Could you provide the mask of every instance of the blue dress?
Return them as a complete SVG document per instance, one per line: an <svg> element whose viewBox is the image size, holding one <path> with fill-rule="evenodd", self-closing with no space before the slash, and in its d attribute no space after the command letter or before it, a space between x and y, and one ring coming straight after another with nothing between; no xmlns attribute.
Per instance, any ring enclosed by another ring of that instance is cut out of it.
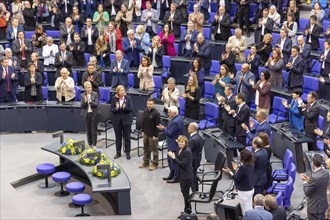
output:
<svg viewBox="0 0 330 220"><path fill-rule="evenodd" d="M289 113L289 120L291 127L301 131L304 130L304 116L300 114L298 107L298 101L292 99L290 103L290 109L288 109Z"/></svg>

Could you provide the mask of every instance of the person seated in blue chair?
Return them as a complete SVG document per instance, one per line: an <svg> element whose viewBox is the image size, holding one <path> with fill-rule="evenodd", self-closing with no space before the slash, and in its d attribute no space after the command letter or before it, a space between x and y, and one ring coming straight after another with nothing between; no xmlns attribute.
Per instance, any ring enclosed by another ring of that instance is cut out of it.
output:
<svg viewBox="0 0 330 220"><path fill-rule="evenodd" d="M115 54L116 57L117 58L111 61L110 74L112 74L113 75L112 80L112 87L117 87L118 85L122 85L125 87L129 86L128 85L128 75L130 71L129 64L129 62L125 59L122 58L122 52L119 50L117 50Z"/></svg>
<svg viewBox="0 0 330 220"><path fill-rule="evenodd" d="M131 29L127 31L127 38L123 40L122 44L122 48L124 52L124 59L127 60L131 68L132 67L138 67L140 63L140 57L139 53L143 51L141 47L141 43L139 39L134 37L134 30Z"/></svg>
<svg viewBox="0 0 330 220"><path fill-rule="evenodd" d="M286 101L287 100L282 100L282 102L284 106L288 111L289 115L289 119L290 125L291 127L296 129L300 131L303 131L304 129L304 117L299 111L298 107L298 103L303 102L301 98L301 96L303 93L303 91L299 88L297 88L293 90L292 95L292 99L289 105Z"/></svg>

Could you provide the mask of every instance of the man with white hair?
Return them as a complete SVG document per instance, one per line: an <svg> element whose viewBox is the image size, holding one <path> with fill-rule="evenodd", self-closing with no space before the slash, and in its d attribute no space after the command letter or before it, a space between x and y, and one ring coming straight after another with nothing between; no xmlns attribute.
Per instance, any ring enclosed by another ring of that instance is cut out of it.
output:
<svg viewBox="0 0 330 220"><path fill-rule="evenodd" d="M119 50L118 49L115 53L116 59L111 60L110 74L112 74L113 75L112 80L112 87L116 88L118 85L122 85L125 87L129 86L128 85L128 74L130 70L128 61L125 59L123 59L122 52Z"/></svg>
<svg viewBox="0 0 330 220"><path fill-rule="evenodd" d="M10 48L6 48L5 51L5 57L8 58L9 66L13 67L16 71L19 71L20 70L20 66L18 65L17 58L14 56L13 55L12 50Z"/></svg>
<svg viewBox="0 0 330 220"><path fill-rule="evenodd" d="M126 59L129 63L131 68L132 67L138 67L140 63L140 57L139 53L142 52L141 43L139 39L134 36L134 31L135 30L131 29L127 31L127 38L122 41L122 47L124 54L124 59Z"/></svg>
<svg viewBox="0 0 330 220"><path fill-rule="evenodd" d="M166 137L166 139L168 150L172 152L177 156L179 150L177 141L176 141L179 136L183 134L184 124L184 122L182 118L178 113L178 108L175 106L170 106L168 109L168 117L170 121L166 127L160 124L156 126L159 130L163 131ZM168 176L169 177L165 177L162 179L168 182L166 183L178 183L179 181L179 173L178 166L169 156L167 159L170 172Z"/></svg>
<svg viewBox="0 0 330 220"><path fill-rule="evenodd" d="M189 57L191 58L194 47L194 45L197 40L198 31L194 30L194 23L191 21L190 20L187 24L187 30L184 30L181 34L180 42L182 50L182 56Z"/></svg>
<svg viewBox="0 0 330 220"><path fill-rule="evenodd" d="M201 65L205 70L205 75L209 75L211 66L212 64L211 51L211 47L209 43L209 42L206 41L204 36L203 33L199 33L197 36L197 41L194 45L193 53L192 56L200 59Z"/></svg>
<svg viewBox="0 0 330 220"><path fill-rule="evenodd" d="M188 132L190 136L188 143L188 147L189 147L192 153L192 164L194 173L194 177L191 184L192 191L198 191L198 187L197 170L200 165L201 158L202 154L202 151L204 143L204 139L198 132L198 124L195 122L193 122L189 124L188 128Z"/></svg>
<svg viewBox="0 0 330 220"><path fill-rule="evenodd" d="M272 214L264 209L264 204L265 198L262 194L258 194L254 196L253 203L254 209L249 210L245 212L245 214L243 218L243 220L251 220L262 219L269 220L273 219L273 218Z"/></svg>
<svg viewBox="0 0 330 220"><path fill-rule="evenodd" d="M59 50L57 45L53 44L53 40L52 37L48 36L46 40L47 44L44 46L43 47L42 52L43 50L42 55L44 58L44 65L47 66L52 66L55 62L55 56L58 52Z"/></svg>
<svg viewBox="0 0 330 220"><path fill-rule="evenodd" d="M297 38L297 42L300 49L300 54L303 59L305 62L304 73L309 73L310 71L311 63L311 56L310 58L311 52L311 45L305 43L304 37L303 35L299 35Z"/></svg>
<svg viewBox="0 0 330 220"><path fill-rule="evenodd" d="M37 12L37 4L33 2L32 8L30 2L31 1L26 1L25 0L24 5L23 15L25 23L24 24L24 30L27 31L34 31L36 26L37 21L35 17L35 15Z"/></svg>

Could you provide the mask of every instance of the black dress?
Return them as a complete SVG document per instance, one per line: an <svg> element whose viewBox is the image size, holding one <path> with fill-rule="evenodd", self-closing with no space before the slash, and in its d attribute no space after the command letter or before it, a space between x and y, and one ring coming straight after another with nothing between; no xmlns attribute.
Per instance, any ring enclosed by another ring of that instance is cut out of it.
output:
<svg viewBox="0 0 330 220"><path fill-rule="evenodd" d="M38 72L35 73L35 83L33 84L31 84L31 75L28 71L25 75L24 73L24 87L25 85L24 100L26 102L36 102L41 101L43 100L42 83L42 77L40 73ZM33 86L37 87L36 88L36 96L31 96L31 91Z"/></svg>
<svg viewBox="0 0 330 220"><path fill-rule="evenodd" d="M189 90L185 90L187 91L185 92L190 94L190 96L194 97L194 100L192 100L188 98L186 98L185 107L184 117L192 118L193 119L198 120L199 116L199 110L200 106L199 102L201 95L201 91L199 87L197 87L194 92L193 92Z"/></svg>
<svg viewBox="0 0 330 220"><path fill-rule="evenodd" d="M260 57L260 63L264 65L268 61L270 54L272 51L272 46L271 44L267 44L267 45L263 42L262 42L257 45L257 53Z"/></svg>

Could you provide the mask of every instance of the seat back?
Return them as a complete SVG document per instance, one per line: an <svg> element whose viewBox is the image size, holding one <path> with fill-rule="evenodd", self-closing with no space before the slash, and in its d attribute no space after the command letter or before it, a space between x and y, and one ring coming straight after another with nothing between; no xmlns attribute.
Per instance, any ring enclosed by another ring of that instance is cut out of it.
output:
<svg viewBox="0 0 330 220"><path fill-rule="evenodd" d="M318 38L320 46L318 49L318 52L322 52L320 51L324 50L324 45L325 39L323 38L318 37L320 38Z"/></svg>
<svg viewBox="0 0 330 220"><path fill-rule="evenodd" d="M218 171L222 172L222 167L223 169L226 159L226 155L221 151L219 151L216 158L214 167L214 171Z"/></svg>
<svg viewBox="0 0 330 220"><path fill-rule="evenodd" d="M220 177L220 172L217 177L212 183L210 189L208 200L210 202L211 202L216 192L216 191Z"/></svg>
<svg viewBox="0 0 330 220"><path fill-rule="evenodd" d="M207 27L203 27L203 29L204 35L206 40L210 40L211 38L211 28Z"/></svg>
<svg viewBox="0 0 330 220"><path fill-rule="evenodd" d="M210 102L206 102L205 107L205 119L215 118L215 122L218 117L219 111L219 106L214 103Z"/></svg>
<svg viewBox="0 0 330 220"><path fill-rule="evenodd" d="M304 30L306 26L309 22L309 18L300 18L299 21L299 31L304 31Z"/></svg>
<svg viewBox="0 0 330 220"><path fill-rule="evenodd" d="M143 126L143 117L144 111L142 110L138 110L137 116L136 119L136 130L141 131Z"/></svg>
<svg viewBox="0 0 330 220"><path fill-rule="evenodd" d="M213 87L212 82L208 81L205 81L204 84L204 97L208 99L212 99L212 98L214 94L214 85Z"/></svg>
<svg viewBox="0 0 330 220"><path fill-rule="evenodd" d="M111 110L111 106L110 104L106 104L102 103L101 105L100 103L100 113L98 118L99 122L104 123L105 123L111 120L112 114Z"/></svg>
<svg viewBox="0 0 330 220"><path fill-rule="evenodd" d="M294 189L293 185L294 183L294 182L292 178L293 177L288 177L288 181L285 185L285 189L283 195L283 205L285 208L289 207L291 203L290 200L292 193Z"/></svg>
<svg viewBox="0 0 330 220"><path fill-rule="evenodd" d="M155 93L153 94L155 99L159 98L161 94L162 86L163 88L162 81L162 77L160 76L154 76L156 75L153 76L155 87L154 86L155 90Z"/></svg>
<svg viewBox="0 0 330 220"><path fill-rule="evenodd" d="M296 173L296 165L292 162L290 165L290 170L289 168L288 176L290 176L295 183Z"/></svg>
<svg viewBox="0 0 330 220"><path fill-rule="evenodd" d="M277 196L276 194L276 199L278 206L282 206L283 205L282 196L282 192L278 192Z"/></svg>
<svg viewBox="0 0 330 220"><path fill-rule="evenodd" d="M180 110L179 114L182 116L184 116L185 106L185 99L184 98L180 96L179 99Z"/></svg>
<svg viewBox="0 0 330 220"><path fill-rule="evenodd" d="M47 35L48 36L49 36L53 38L53 39L56 38L60 38L60 31L58 30L47 30L45 31Z"/></svg>
<svg viewBox="0 0 330 220"><path fill-rule="evenodd" d="M129 73L128 76L128 87L130 88L134 87L134 74L133 73Z"/></svg>
<svg viewBox="0 0 330 220"><path fill-rule="evenodd" d="M106 87L99 87L100 94L99 101L102 103L109 103L110 101L110 88Z"/></svg>
<svg viewBox="0 0 330 220"><path fill-rule="evenodd" d="M284 70L283 69L282 73L284 81L284 85L282 85L286 88L288 88L288 72Z"/></svg>
<svg viewBox="0 0 330 220"><path fill-rule="evenodd" d="M89 63L90 59L90 54L88 53L84 53L86 63Z"/></svg>
<svg viewBox="0 0 330 220"><path fill-rule="evenodd" d="M212 60L212 64L210 70L210 75L215 75L219 73L220 71L220 66L219 61L215 60Z"/></svg>
<svg viewBox="0 0 330 220"><path fill-rule="evenodd" d="M273 111L272 114L277 114L282 112L285 113L286 111L286 110L283 104L282 105L282 100L286 100L287 102L287 100L283 98L278 96L274 96L272 107ZM285 116L285 114L282 114L282 116Z"/></svg>
<svg viewBox="0 0 330 220"><path fill-rule="evenodd" d="M313 77L309 76L304 76L303 79L304 77L303 91L302 98L305 102L307 100L307 96L309 92L314 91L318 91L319 87L319 82L318 78Z"/></svg>
<svg viewBox="0 0 330 220"><path fill-rule="evenodd" d="M321 66L321 62L317 61L319 60L312 59L311 63L312 63L311 73L316 75L320 75Z"/></svg>
<svg viewBox="0 0 330 220"><path fill-rule="evenodd" d="M251 51L250 49L246 49L244 52L244 56L247 57L248 55L249 53L250 55Z"/></svg>
<svg viewBox="0 0 330 220"><path fill-rule="evenodd" d="M44 101L47 101L48 99L48 87L44 86L42 86L43 97Z"/></svg>
<svg viewBox="0 0 330 220"><path fill-rule="evenodd" d="M237 71L241 71L242 67L242 63L235 63L235 66Z"/></svg>
<svg viewBox="0 0 330 220"><path fill-rule="evenodd" d="M285 170L289 170L292 162L293 160L293 154L291 150L287 149L286 150L283 161L283 167Z"/></svg>
<svg viewBox="0 0 330 220"><path fill-rule="evenodd" d="M47 72L43 72L43 73L45 77L44 82L43 80L43 85L46 86L48 85L48 73Z"/></svg>
<svg viewBox="0 0 330 220"><path fill-rule="evenodd" d="M280 38L280 34L278 33L272 33L272 38L273 36L272 42L272 46L275 47L276 43L276 41Z"/></svg>
<svg viewBox="0 0 330 220"><path fill-rule="evenodd" d="M163 64L163 69L165 70L169 70L171 66L171 57L166 55L165 54L162 58Z"/></svg>
<svg viewBox="0 0 330 220"><path fill-rule="evenodd" d="M75 92L75 101L80 101L81 99L81 91L80 87L76 86L74 86Z"/></svg>
<svg viewBox="0 0 330 220"><path fill-rule="evenodd" d="M25 31L24 34L25 38L28 39L32 39L32 35L36 32L34 31Z"/></svg>
<svg viewBox="0 0 330 220"><path fill-rule="evenodd" d="M319 127L322 131L324 127L324 117L320 115L319 114L318 121L318 129Z"/></svg>

